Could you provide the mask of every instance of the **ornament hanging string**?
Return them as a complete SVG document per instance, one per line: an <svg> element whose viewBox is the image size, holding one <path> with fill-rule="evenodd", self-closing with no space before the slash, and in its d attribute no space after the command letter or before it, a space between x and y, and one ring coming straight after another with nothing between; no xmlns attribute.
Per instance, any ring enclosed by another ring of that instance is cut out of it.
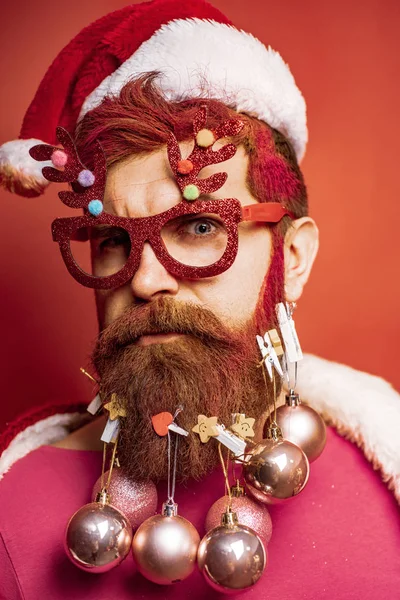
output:
<svg viewBox="0 0 400 600"><path fill-rule="evenodd" d="M118 436L117 436L114 443L114 446L112 454L110 466L106 485L107 489L109 488L111 480L112 473L115 462L117 447L118 440Z"/></svg>
<svg viewBox="0 0 400 600"><path fill-rule="evenodd" d="M104 480L105 468L107 449L107 445L104 441L103 446L103 450L102 469L101 473L100 488L102 492L104 489Z"/></svg>
<svg viewBox="0 0 400 600"><path fill-rule="evenodd" d="M176 479L177 457L179 437L175 435L174 459L172 473L172 478L171 475L171 434L168 430L168 472L167 491L168 497L167 504L172 505L174 504L174 499Z"/></svg>
<svg viewBox="0 0 400 600"><path fill-rule="evenodd" d="M283 368L286 378L289 391L289 393L294 393L296 389L297 385L298 375L298 363L296 360L294 367L294 384L293 386L291 385L290 368L286 355L284 355L282 361L283 365L282 363Z"/></svg>
<svg viewBox="0 0 400 600"><path fill-rule="evenodd" d="M177 459L179 439L179 435L177 433L175 436L174 461L172 471L172 478L171 475L171 447L172 443L170 431L168 429L168 469L167 490L168 498L167 502L170 506L174 504L174 498L176 481ZM173 418L174 422L179 413L183 411L183 406L179 405L175 412Z"/></svg>
<svg viewBox="0 0 400 600"><path fill-rule="evenodd" d="M267 394L267 404L269 411L268 417L267 420L268 421L271 426L273 422L272 417L272 405L271 407L268 401L268 385L266 375L266 369L264 360L263 360L258 364L261 368ZM274 395L274 413L275 415L274 419L276 416L276 390L274 372L273 373Z"/></svg>
<svg viewBox="0 0 400 600"><path fill-rule="evenodd" d="M276 423L277 400L276 397L276 383L275 372L273 369L272 375L273 387L273 391L274 409L274 415L273 422Z"/></svg>
<svg viewBox="0 0 400 600"><path fill-rule="evenodd" d="M100 484L100 489L104 491L104 488L108 489L110 485L112 473L116 458L117 445L118 441L118 435L115 440L113 449L111 457L106 485L104 486L105 467L107 454L108 444L106 443L103 444L103 453L102 468Z"/></svg>
<svg viewBox="0 0 400 600"><path fill-rule="evenodd" d="M231 510L232 499L230 487L228 474L227 467L225 464L222 452L222 447L221 443L218 442L218 448L219 456L224 476L225 480L226 495L228 496L227 506L227 510ZM228 461L229 459L229 454L228 456Z"/></svg>

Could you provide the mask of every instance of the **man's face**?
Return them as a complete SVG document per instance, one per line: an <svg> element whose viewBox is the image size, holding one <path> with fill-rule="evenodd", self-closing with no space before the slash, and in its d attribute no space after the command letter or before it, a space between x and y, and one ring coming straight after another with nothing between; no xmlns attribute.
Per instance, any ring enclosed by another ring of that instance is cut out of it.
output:
<svg viewBox="0 0 400 600"><path fill-rule="evenodd" d="M239 246L236 260L228 270L215 277L193 280L173 277L158 260L149 243L145 244L139 268L130 282L115 290L97 291L96 295L101 334L93 354L93 361L101 379L101 392L105 401L114 392L123 401L128 415L123 421L119 446L119 460L131 478L162 478L166 476L166 439L157 437L151 427L151 417L165 410L173 414L179 405L184 405L177 423L189 431L197 422L197 415L218 416L220 422L229 425L232 413L244 413L259 420L267 409L265 387L261 372L257 365L259 359L255 341L256 329L254 317L262 285L270 263L271 235L266 225L242 222L239 226ZM105 211L124 217L147 217L166 211L181 201L181 195L170 169L165 149L145 156L133 158L110 169L105 195ZM228 180L213 198L235 198L245 205L257 202L246 187L248 159L240 147L235 156L221 165L212 165L201 172L202 178L223 170L228 173ZM217 458L217 444L212 441L203 446L195 434L181 441L178 477L201 477L214 466ZM185 157L190 151L188 144L182 144L182 153ZM277 302L278 298L271 298L271 304Z"/></svg>
<svg viewBox="0 0 400 600"><path fill-rule="evenodd" d="M206 307L231 328L242 326L253 317L261 286L269 266L271 246L271 237L267 227L263 224L246 222L239 225L239 247L236 259L230 269L215 277L195 280L179 279L172 276L158 260L149 244L145 244L139 268L131 281L116 290L96 292L100 329L106 327L123 314L126 309L134 304L148 303L161 296ZM135 157L111 168L108 174L104 202L106 211L123 217L143 217L158 214L176 205L183 199L171 171L164 148L156 152L140 157ZM223 187L210 196L217 199L236 198L243 206L257 202L246 186L248 159L243 148L239 147L234 157L224 163L207 167L201 171L200 176L207 177L216 172L227 171L228 177ZM173 336L143 336L138 344L167 343ZM181 144L183 157L189 153L190 143Z"/></svg>

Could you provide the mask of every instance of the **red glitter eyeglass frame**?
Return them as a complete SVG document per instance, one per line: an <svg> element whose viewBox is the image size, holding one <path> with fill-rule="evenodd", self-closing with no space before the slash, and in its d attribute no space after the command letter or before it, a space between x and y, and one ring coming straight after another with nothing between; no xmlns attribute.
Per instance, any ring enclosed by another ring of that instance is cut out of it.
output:
<svg viewBox="0 0 400 600"><path fill-rule="evenodd" d="M254 204L242 207L237 199L195 201L191 203L181 202L168 210L153 216L140 218L119 217L111 214L103 213L96 218L89 215L56 219L52 225L53 240L58 242L64 262L70 274L81 284L87 287L105 290L117 288L125 284L133 277L139 266L144 245L147 241L151 246L158 260L174 277L196 279L216 276L230 268L236 257L238 249L238 224L243 221L278 222L283 216L291 214L279 203ZM218 261L210 265L199 267L185 265L176 260L168 253L161 236L162 227L171 219L184 215L205 214L217 214L224 222L227 233L227 244L223 255ZM102 277L91 275L82 270L75 260L71 249L70 240L74 238L77 231L94 225L108 225L124 229L128 233L131 244L131 250L124 267L117 273Z"/></svg>
<svg viewBox="0 0 400 600"><path fill-rule="evenodd" d="M195 279L215 276L227 270L235 260L238 248L238 224L243 221L277 223L286 215L295 218L281 203L271 202L250 205L242 207L237 199L211 200L199 200L200 195L209 195L222 187L228 177L226 172L215 173L207 178L200 178L199 173L204 167L226 161L234 156L237 148L231 142L214 151L213 146L216 141L223 138L231 138L238 134L244 125L240 119L229 119L212 130L206 129L207 115L207 106L201 106L195 116L193 124L194 147L187 159L182 159L179 143L172 132L167 143L167 150L170 166L183 198L177 205L164 212L150 217L136 218L120 217L104 212L103 199L107 173L106 160L99 141L95 141L92 151L94 168L91 172L82 164L72 138L64 128L57 127L57 137L63 148L42 143L30 149L31 156L38 161L51 161L56 168L47 166L42 169L43 176L51 182L69 182L73 190L58 192L63 203L70 207L83 209L85 214L81 216L56 219L52 224L53 241L58 242L63 259L70 274L81 284L87 287L106 290L120 287L131 279L139 266L144 244L148 242L159 260L170 273L177 277ZM184 265L170 256L161 237L161 229L168 220L184 215L205 214L218 214L225 223L228 236L226 249L221 258L211 265L199 267ZM101 224L123 228L129 234L131 249L126 264L118 273L103 277L92 275L82 270L73 257L70 243L78 230Z"/></svg>

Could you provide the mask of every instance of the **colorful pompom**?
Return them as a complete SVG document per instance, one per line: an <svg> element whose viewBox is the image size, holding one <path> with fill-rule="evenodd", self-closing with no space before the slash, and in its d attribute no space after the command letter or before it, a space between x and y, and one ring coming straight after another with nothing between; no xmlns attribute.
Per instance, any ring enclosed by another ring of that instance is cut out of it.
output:
<svg viewBox="0 0 400 600"><path fill-rule="evenodd" d="M60 150L56 150L52 153L51 158L51 160L54 166L58 168L61 168L65 166L68 160L68 156L67 155L64 151Z"/></svg>
<svg viewBox="0 0 400 600"><path fill-rule="evenodd" d="M198 146L206 148L211 146L215 143L215 138L214 134L211 130L207 129L201 129L197 134L196 138L196 142Z"/></svg>
<svg viewBox="0 0 400 600"><path fill-rule="evenodd" d="M103 203L99 200L93 200L89 202L88 206L88 210L90 214L97 217L98 216L103 212Z"/></svg>
<svg viewBox="0 0 400 600"><path fill-rule="evenodd" d="M178 161L177 169L178 173L184 175L190 173L193 169L193 164L190 160L186 159L185 159Z"/></svg>
<svg viewBox="0 0 400 600"><path fill-rule="evenodd" d="M79 174L77 180L82 187L90 187L94 184L95 178L93 174L90 170L84 169Z"/></svg>
<svg viewBox="0 0 400 600"><path fill-rule="evenodd" d="M195 185L194 184L190 184L186 186L185 187L183 191L183 196L186 200L190 201L194 201L195 200L200 196L200 192L199 188Z"/></svg>

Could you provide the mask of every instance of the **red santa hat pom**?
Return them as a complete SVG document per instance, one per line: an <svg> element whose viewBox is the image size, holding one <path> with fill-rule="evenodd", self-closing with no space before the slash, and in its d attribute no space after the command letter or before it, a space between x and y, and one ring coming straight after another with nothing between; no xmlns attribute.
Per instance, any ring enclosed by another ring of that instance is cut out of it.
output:
<svg viewBox="0 0 400 600"><path fill-rule="evenodd" d="M86 113L100 104L105 97L117 95L127 82L147 72L157 71L162 74L158 85L169 100L180 100L190 97L214 98L224 101L238 111L257 117L283 133L291 142L299 160L304 154L307 137L305 102L295 83L288 67L277 53L249 34L234 28L222 13L203 0L155 0L145 3L131 5L107 15L84 29L60 52L46 73L25 116L19 139L0 146L0 182L9 190L25 196L39 195L47 184L42 175L42 168L48 164L35 161L29 154L29 148L38 143L56 144L55 133L57 126L62 126L73 135L77 123ZM52 164L60 163L62 156L56 155Z"/></svg>

